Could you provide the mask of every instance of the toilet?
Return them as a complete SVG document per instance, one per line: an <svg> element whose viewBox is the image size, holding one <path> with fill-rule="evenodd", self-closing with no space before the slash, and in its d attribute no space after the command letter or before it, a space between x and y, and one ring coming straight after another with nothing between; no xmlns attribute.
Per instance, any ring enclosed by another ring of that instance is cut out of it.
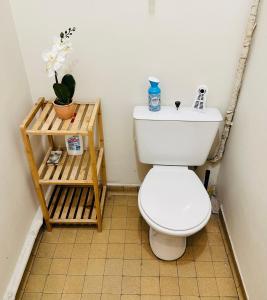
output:
<svg viewBox="0 0 267 300"><path fill-rule="evenodd" d="M163 260L174 260L182 256L186 248L186 237L194 234L203 228L209 220L211 213L211 204L208 194L198 176L189 167L204 165L223 117L217 108L207 108L205 112L194 111L191 107L182 107L177 111L175 107L163 106L159 112L150 112L147 106L135 106L133 114L135 129L135 138L138 155L140 162L153 165L141 185L138 196L138 204L141 215L150 227L149 232L149 238L151 249L157 257Z"/></svg>

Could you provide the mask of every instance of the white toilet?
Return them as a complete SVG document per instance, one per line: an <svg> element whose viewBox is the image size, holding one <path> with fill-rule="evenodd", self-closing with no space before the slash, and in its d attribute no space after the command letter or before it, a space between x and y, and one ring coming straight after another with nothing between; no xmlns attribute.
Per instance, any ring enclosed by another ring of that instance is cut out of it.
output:
<svg viewBox="0 0 267 300"><path fill-rule="evenodd" d="M150 227L149 239L152 250L157 257L164 260L174 260L182 256L186 247L186 238L202 229L208 223L211 213L211 206L209 197L202 183L195 173L187 168L191 166L199 166L205 163L222 118L220 112L215 108L209 108L204 112L193 111L191 107L182 107L177 111L175 107L163 106L159 112L150 112L147 106L136 106L133 115L135 122L135 136L139 159L142 163L153 164L153 168L147 174L140 188L138 202L140 212Z"/></svg>

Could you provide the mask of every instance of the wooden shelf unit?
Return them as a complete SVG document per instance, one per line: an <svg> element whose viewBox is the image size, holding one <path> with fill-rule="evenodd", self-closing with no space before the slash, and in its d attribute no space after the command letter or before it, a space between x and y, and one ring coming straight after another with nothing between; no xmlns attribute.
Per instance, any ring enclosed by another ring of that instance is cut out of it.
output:
<svg viewBox="0 0 267 300"><path fill-rule="evenodd" d="M101 105L99 99L93 102L87 103L77 103L75 117L68 120L62 120L56 117L52 102L40 98L23 122L20 127L26 153L32 177L43 214L44 219L48 230L52 230L51 224L97 224L99 232L102 230L102 217L106 194L107 189L106 184L106 175ZM54 144L54 136L79 135L88 137L88 149L85 149L83 154L79 156L70 156L64 148L62 158L57 166L46 165L46 163L51 151L59 149ZM39 167L37 166L30 138L32 135L39 136L47 136L49 147ZM49 201L45 200L43 188L44 185L55 185Z"/></svg>

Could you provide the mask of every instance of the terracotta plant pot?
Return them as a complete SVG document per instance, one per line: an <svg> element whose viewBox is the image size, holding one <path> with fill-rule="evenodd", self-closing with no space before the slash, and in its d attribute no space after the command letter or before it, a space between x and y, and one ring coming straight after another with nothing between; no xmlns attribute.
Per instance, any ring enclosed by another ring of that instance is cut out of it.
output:
<svg viewBox="0 0 267 300"><path fill-rule="evenodd" d="M75 112L76 106L75 102L74 104L73 102L67 105L59 105L54 102L54 108L56 112L57 117L63 120L66 120L72 118Z"/></svg>

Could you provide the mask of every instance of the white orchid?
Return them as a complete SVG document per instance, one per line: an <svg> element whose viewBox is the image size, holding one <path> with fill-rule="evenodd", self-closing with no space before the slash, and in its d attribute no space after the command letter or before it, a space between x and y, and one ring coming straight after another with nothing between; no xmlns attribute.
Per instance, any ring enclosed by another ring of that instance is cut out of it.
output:
<svg viewBox="0 0 267 300"><path fill-rule="evenodd" d="M72 45L70 41L65 39L55 38L54 37L54 42L51 50L45 51L42 56L43 59L46 63L46 70L48 74L48 77L52 77L64 64L66 57L72 49Z"/></svg>

